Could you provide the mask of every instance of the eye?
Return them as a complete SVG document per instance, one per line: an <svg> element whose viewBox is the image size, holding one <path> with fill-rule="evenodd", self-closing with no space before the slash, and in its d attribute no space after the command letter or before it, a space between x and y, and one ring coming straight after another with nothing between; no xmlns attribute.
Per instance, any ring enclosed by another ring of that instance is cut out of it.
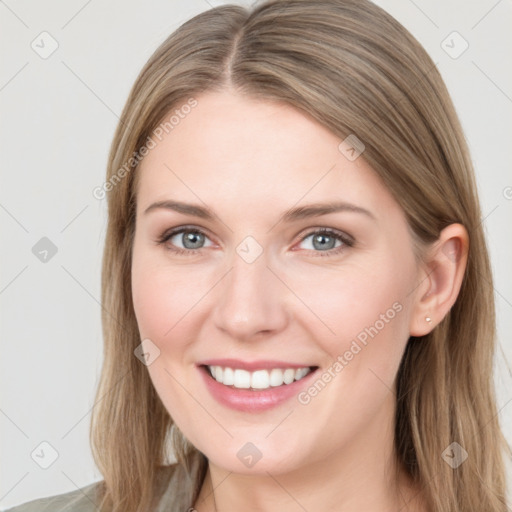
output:
<svg viewBox="0 0 512 512"><path fill-rule="evenodd" d="M207 235L200 229L192 227L182 226L164 232L156 241L159 245L166 245L169 250L177 254L189 255L193 255L197 253L202 249L213 245L212 243L205 245L205 241L209 241ZM313 231L303 237L299 243L303 243L309 239L311 240L305 250L310 250L314 252L316 256L331 256L336 255L348 247L352 247L355 242L351 236L328 228L321 228Z"/></svg>
<svg viewBox="0 0 512 512"><path fill-rule="evenodd" d="M306 247L306 249L319 253L318 256L330 256L335 255L346 249L348 247L352 247L354 244L354 239L348 235L328 228L321 228L309 233L301 239L301 244L310 239L312 240L307 244L311 247Z"/></svg>
<svg viewBox="0 0 512 512"><path fill-rule="evenodd" d="M199 229L186 226L164 232L162 235L157 241L158 244L167 244L169 249L173 252L180 254L194 254L204 247L205 240L209 240L205 233ZM179 246L180 242L183 246Z"/></svg>

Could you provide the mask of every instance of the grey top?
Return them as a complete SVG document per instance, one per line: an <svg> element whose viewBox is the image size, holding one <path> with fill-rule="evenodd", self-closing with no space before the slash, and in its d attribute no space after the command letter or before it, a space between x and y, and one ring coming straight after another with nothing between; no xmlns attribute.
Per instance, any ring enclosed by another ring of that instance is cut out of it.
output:
<svg viewBox="0 0 512 512"><path fill-rule="evenodd" d="M193 464L188 472L182 465L174 464L159 469L159 479L161 484L166 486L161 498L153 512L184 512L193 506L192 502L193 485L199 470L199 464ZM4 512L98 512L96 493L103 482L102 480L67 493L41 498L16 506Z"/></svg>
<svg viewBox="0 0 512 512"><path fill-rule="evenodd" d="M96 482L87 486L67 493L41 498L19 505L7 510L6 512L89 512L97 512L95 501L95 494L97 489L101 482Z"/></svg>

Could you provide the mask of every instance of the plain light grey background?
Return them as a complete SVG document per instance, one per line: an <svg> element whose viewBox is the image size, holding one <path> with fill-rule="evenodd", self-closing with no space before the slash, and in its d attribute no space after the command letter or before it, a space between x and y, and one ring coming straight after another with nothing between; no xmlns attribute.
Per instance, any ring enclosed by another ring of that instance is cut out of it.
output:
<svg viewBox="0 0 512 512"><path fill-rule="evenodd" d="M2 164L0 195L0 221L2 236L0 274L1 344L0 373L2 396L0 413L1 449L0 507L7 507L40 497L74 490L102 478L92 461L87 435L102 358L102 341L100 319L100 268L106 219L106 204L93 197L92 190L103 182L108 151L117 121L131 86L143 64L160 43L183 22L202 11L227 2L209 0L132 2L85 0L37 2L0 1L0 24L2 63L0 81ZM512 339L512 236L512 155L510 148L512 137L512 2L508 0L429 0L378 0L379 4L406 26L426 48L445 79L461 119L476 168L485 228L494 268L499 340L495 377L500 420L508 439L512 443ZM42 442L49 443L59 456L46 470L39 465L52 462L52 448Z"/></svg>

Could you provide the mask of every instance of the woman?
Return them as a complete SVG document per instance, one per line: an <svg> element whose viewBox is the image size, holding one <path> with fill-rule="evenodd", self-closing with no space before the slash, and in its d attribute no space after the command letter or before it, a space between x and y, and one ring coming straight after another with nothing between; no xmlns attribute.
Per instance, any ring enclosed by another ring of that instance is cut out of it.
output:
<svg viewBox="0 0 512 512"><path fill-rule="evenodd" d="M436 67L417 41L383 10L364 0L279 1L266 2L250 12L234 5L211 9L184 24L157 49L138 77L126 105L113 142L104 189L108 196L109 219L104 256L102 293L105 358L91 429L91 446L104 480L75 492L26 504L11 510L96 510L135 511L326 510L507 511L503 451L509 450L498 423L492 376L495 323L491 274L471 162L456 113ZM165 450L171 438L177 462L169 465Z"/></svg>

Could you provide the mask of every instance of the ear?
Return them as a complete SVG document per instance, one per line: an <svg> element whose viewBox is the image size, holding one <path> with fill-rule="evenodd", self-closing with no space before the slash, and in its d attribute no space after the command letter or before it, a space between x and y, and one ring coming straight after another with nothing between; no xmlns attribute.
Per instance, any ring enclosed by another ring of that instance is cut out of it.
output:
<svg viewBox="0 0 512 512"><path fill-rule="evenodd" d="M469 244L469 238L466 228L460 224L451 224L441 231L439 238L429 248L425 257L425 263L419 271L419 284L416 290L410 324L410 336L422 336L428 334L448 313L455 302L459 293L467 263Z"/></svg>

